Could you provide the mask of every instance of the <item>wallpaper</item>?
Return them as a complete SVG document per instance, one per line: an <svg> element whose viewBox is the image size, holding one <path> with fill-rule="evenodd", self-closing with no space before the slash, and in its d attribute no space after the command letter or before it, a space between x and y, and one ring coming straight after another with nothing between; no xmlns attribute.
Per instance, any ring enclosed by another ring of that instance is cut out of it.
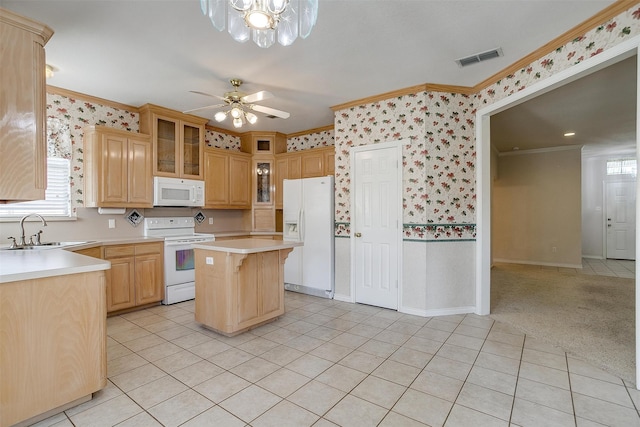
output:
<svg viewBox="0 0 640 427"><path fill-rule="evenodd" d="M475 114L478 109L511 95L538 81L578 63L640 33L640 7L634 7L507 77L471 96L452 93L424 92L400 96L392 99L348 108L335 112L336 175L336 237L348 237L350 230L350 176L349 147L399 140L407 141L403 147L403 224L405 240L429 241L434 240L474 240L476 235L476 202L475 179L476 156L475 139Z"/></svg>
<svg viewBox="0 0 640 427"><path fill-rule="evenodd" d="M235 151L241 151L241 142L240 137L229 135L219 132L207 129L205 131L205 142L206 146L217 148L230 150Z"/></svg>
<svg viewBox="0 0 640 427"><path fill-rule="evenodd" d="M334 146L334 130L317 132L295 137L287 139L287 152L304 150L321 147Z"/></svg>
<svg viewBox="0 0 640 427"><path fill-rule="evenodd" d="M134 132L139 132L139 115L136 113L98 104L75 99L60 95L47 93L47 122L55 122L61 127L65 127L70 134L71 144L71 177L70 177L72 200L71 199L72 213L74 216L78 208L84 206L83 183L83 128L92 125L101 125Z"/></svg>

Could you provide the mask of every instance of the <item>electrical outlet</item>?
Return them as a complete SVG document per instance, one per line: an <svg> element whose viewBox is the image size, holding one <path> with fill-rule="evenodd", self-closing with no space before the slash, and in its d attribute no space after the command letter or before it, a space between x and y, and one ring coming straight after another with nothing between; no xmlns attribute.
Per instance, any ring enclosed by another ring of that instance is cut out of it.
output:
<svg viewBox="0 0 640 427"><path fill-rule="evenodd" d="M208 223L209 225L213 225L213 217L209 217L208 219Z"/></svg>
<svg viewBox="0 0 640 427"><path fill-rule="evenodd" d="M207 265L212 265L214 264L214 260L213 257L206 257L205 260Z"/></svg>
<svg viewBox="0 0 640 427"><path fill-rule="evenodd" d="M109 219L108 222L108 227L111 229L116 228L116 220L114 219Z"/></svg>

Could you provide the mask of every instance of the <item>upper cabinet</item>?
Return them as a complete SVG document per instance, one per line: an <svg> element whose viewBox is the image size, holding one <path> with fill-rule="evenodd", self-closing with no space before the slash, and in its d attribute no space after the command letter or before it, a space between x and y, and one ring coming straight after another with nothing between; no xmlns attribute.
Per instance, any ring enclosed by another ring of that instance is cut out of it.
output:
<svg viewBox="0 0 640 427"><path fill-rule="evenodd" d="M85 199L85 207L130 207L149 208L153 207L152 154L151 137L147 135L100 126L89 126L84 129L84 138L83 142L85 173L84 179Z"/></svg>
<svg viewBox="0 0 640 427"><path fill-rule="evenodd" d="M185 114L158 106L150 104L146 104L140 108L140 131L151 135L153 146L153 176L177 177L202 180L204 176L203 158L205 125L208 119Z"/></svg>
<svg viewBox="0 0 640 427"><path fill-rule="evenodd" d="M45 25L14 13L0 7L0 49L2 56L0 63L0 85L2 92L0 99L0 115L2 122L0 129L0 203L34 200L44 200L47 182L46 165L47 150L46 131L46 107L45 54L44 46L53 34L52 30Z"/></svg>
<svg viewBox="0 0 640 427"><path fill-rule="evenodd" d="M242 151L250 153L256 156L262 155L271 156L280 153L286 152L287 139L285 134L283 134L276 132L248 132L241 135Z"/></svg>
<svg viewBox="0 0 640 427"><path fill-rule="evenodd" d="M291 152L280 154L276 156L276 174L275 201L276 209L282 209L283 205L283 179L293 179L317 177L329 175L334 175L335 170L335 148L331 146Z"/></svg>
<svg viewBox="0 0 640 427"><path fill-rule="evenodd" d="M206 147L204 153L205 207L215 209L251 209L251 185L250 176L251 154Z"/></svg>

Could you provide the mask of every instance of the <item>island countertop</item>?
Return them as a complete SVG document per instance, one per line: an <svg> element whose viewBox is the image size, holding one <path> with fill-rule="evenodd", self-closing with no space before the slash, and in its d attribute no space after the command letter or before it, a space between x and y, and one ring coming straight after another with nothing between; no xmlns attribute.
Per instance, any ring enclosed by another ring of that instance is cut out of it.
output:
<svg viewBox="0 0 640 427"><path fill-rule="evenodd" d="M251 238L249 239L226 240L218 242L217 241L200 243L194 243L193 246L195 249L199 249L223 252L243 254L247 254L285 249L289 249L300 246L304 246L302 242L292 241L272 240Z"/></svg>

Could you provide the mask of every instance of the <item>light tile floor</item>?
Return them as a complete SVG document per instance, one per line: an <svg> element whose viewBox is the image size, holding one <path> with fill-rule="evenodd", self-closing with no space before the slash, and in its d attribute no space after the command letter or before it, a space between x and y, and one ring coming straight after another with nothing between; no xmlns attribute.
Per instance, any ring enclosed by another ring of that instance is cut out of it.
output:
<svg viewBox="0 0 640 427"><path fill-rule="evenodd" d="M635 279L635 261L627 260L601 259L582 258L582 269L550 267L539 267L541 268L552 269L567 273L571 273L593 275Z"/></svg>
<svg viewBox="0 0 640 427"><path fill-rule="evenodd" d="M506 325L478 315L453 315L427 319L383 309L286 292L286 314L274 322L230 339L208 330L194 321L194 301L133 312L108 319L108 385L94 399L36 424L40 426L189 426L426 426L640 426L640 392L625 382L538 340L529 337Z"/></svg>

